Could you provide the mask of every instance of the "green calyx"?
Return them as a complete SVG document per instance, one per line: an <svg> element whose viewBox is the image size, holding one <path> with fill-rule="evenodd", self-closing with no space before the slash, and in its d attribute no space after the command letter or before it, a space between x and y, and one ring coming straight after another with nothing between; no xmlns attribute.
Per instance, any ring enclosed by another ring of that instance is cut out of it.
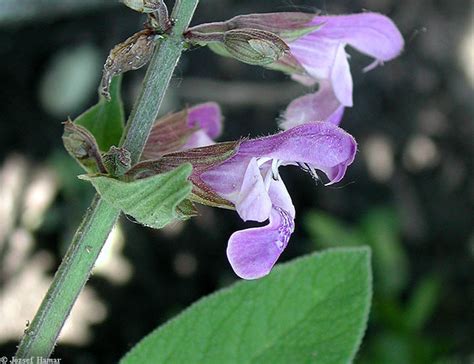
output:
<svg viewBox="0 0 474 364"><path fill-rule="evenodd" d="M234 58L247 64L263 66L273 63L279 60L285 53L289 52L289 47L281 38L274 34L266 31L251 29L239 29L237 30L231 30L224 33L223 45L226 51Z"/></svg>

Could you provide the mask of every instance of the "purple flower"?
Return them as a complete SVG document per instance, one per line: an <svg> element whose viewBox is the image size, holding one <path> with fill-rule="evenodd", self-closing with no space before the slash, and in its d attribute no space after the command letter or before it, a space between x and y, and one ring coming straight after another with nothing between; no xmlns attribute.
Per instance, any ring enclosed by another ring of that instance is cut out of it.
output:
<svg viewBox="0 0 474 364"><path fill-rule="evenodd" d="M404 46L404 40L395 24L387 17L381 14L369 12L349 15L323 16L297 12L273 13L241 15L224 22L201 24L189 30L203 34L217 34L242 29L251 28L273 33L288 44L290 52L285 52L277 61L263 66L268 68L285 72L292 75L293 79L309 86L319 83L320 91L294 102L299 106L291 107L293 117L297 109L302 110L306 115L313 114L309 120L328 120L337 124L342 116L343 108L353 106L353 83L345 47L349 45L362 53L374 58L373 62L363 70L367 71L386 61L393 59L400 54ZM285 118L286 126L299 124L301 117ZM227 55L219 46L212 42L207 45L218 54ZM308 107L303 111L302 106ZM311 101L316 103L311 106Z"/></svg>
<svg viewBox="0 0 474 364"><path fill-rule="evenodd" d="M224 162L201 173L199 179L213 191L233 204L242 219L260 222L269 221L267 225L235 232L229 239L227 251L228 259L236 274L245 279L256 279L268 274L287 245L294 228L295 210L288 192L278 172L279 167L285 165L298 165L310 173L314 178L318 178L315 169L322 170L329 180L329 184L336 183L342 179L348 166L353 162L356 151L356 143L352 136L331 123L311 123L296 127L272 136L242 142L233 156Z"/></svg>
<svg viewBox="0 0 474 364"><path fill-rule="evenodd" d="M230 237L227 250L228 259L237 275L245 279L256 279L268 274L287 245L294 228L295 210L287 190L279 174L279 166L297 165L320 182L316 169L322 171L326 176L329 184L336 183L342 179L348 166L353 162L357 147L354 138L334 124L326 122L310 122L270 136L257 139L213 144L208 146L173 152L162 156L155 160L142 161L126 172L125 178L133 180L144 178L169 171L184 163L192 163L193 171L189 178L193 185L193 189L185 208L182 212L187 216L194 211L193 202L216 207L235 209L244 221L269 222L264 226L252 228L236 232Z"/></svg>
<svg viewBox="0 0 474 364"><path fill-rule="evenodd" d="M336 98L332 89L328 82L321 82L319 89L317 92L305 95L294 100L290 103L281 118L280 127L284 130L307 123L317 121L322 121L331 123L337 125L339 125L345 109Z"/></svg>
<svg viewBox="0 0 474 364"><path fill-rule="evenodd" d="M390 60L399 55L403 48L404 44L403 38L396 26L388 17L380 14L367 12L358 14L333 16L316 16L308 25L320 25L321 27L314 31L289 43L292 55L297 59L307 72L309 76L294 76L294 78L305 83L319 81L328 80L332 86L335 96L343 106L353 106L352 91L353 85L347 55L345 51L346 45L350 45L359 51L374 58L374 62L364 69L369 70L382 63Z"/></svg>
<svg viewBox="0 0 474 364"><path fill-rule="evenodd" d="M286 129L309 122L318 121L325 121L338 125L343 115L345 106L352 106L352 79L346 54L344 48L348 44L362 52L375 58L374 62L365 69L368 70L379 64L394 58L400 53L403 47L403 39L397 28L390 19L382 15L374 13L364 13L360 14L337 16L317 16L309 23L313 25L321 24L321 27L314 31L289 43L292 54L306 70L307 75L294 74L293 78L309 85L319 80L319 88L317 92L303 96L294 100L282 115L281 129Z"/></svg>
<svg viewBox="0 0 474 364"><path fill-rule="evenodd" d="M215 139L219 137L222 131L222 116L220 108L218 104L214 102L209 102L200 104L193 107L188 110L187 124L189 128L196 130L190 137L182 149L189 149L213 144Z"/></svg>
<svg viewBox="0 0 474 364"><path fill-rule="evenodd" d="M145 146L142 159L157 159L166 154L182 150L200 147L213 144L215 139L219 136L222 130L222 117L220 108L218 104L213 102L206 102L208 103L199 104L179 112L171 114L157 120L154 125L151 131Z"/></svg>

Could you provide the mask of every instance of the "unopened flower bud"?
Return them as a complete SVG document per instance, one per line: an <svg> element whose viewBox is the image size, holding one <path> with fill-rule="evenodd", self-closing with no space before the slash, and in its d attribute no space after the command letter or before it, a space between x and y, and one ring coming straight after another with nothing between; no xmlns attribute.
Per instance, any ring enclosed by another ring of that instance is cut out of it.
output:
<svg viewBox="0 0 474 364"><path fill-rule="evenodd" d="M156 121L149 135L143 154L147 159L156 159L165 154L180 150L180 149L197 129L198 128L193 128L188 125L188 110L184 110L179 112L164 116Z"/></svg>
<svg viewBox="0 0 474 364"><path fill-rule="evenodd" d="M130 152L126 149L122 147L118 148L113 145L108 152L103 155L104 165L108 173L112 176L117 177L122 176L125 172L129 170L131 166L131 157Z"/></svg>
<svg viewBox="0 0 474 364"><path fill-rule="evenodd" d="M72 157L89 173L95 173L99 172L102 173L106 172L95 138L87 129L68 120L64 124L64 130L62 138L65 148Z"/></svg>
<svg viewBox="0 0 474 364"><path fill-rule="evenodd" d="M151 13L158 10L160 8L162 1L156 0L121 0L122 3L128 7L138 12L145 13Z"/></svg>
<svg viewBox="0 0 474 364"><path fill-rule="evenodd" d="M284 54L289 52L289 47L281 38L274 34L266 31L253 29L237 29L235 30L231 30L224 33L223 44L227 52L233 57L242 62L254 65L264 66L278 61Z"/></svg>
<svg viewBox="0 0 474 364"><path fill-rule="evenodd" d="M101 85L101 94L109 100L110 96L109 89L112 78L116 75L141 68L149 62L155 48L155 33L150 30L143 30L133 35L124 42L117 45L112 49L104 65L103 74Z"/></svg>

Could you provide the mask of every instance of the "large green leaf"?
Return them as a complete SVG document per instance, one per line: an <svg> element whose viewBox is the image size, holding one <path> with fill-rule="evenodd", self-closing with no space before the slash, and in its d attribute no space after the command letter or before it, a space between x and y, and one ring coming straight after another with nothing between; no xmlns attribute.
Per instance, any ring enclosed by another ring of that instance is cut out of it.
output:
<svg viewBox="0 0 474 364"><path fill-rule="evenodd" d="M168 363L292 363L348 363L353 359L362 339L367 323L372 292L371 285L370 252L369 248L348 248L329 250L319 254L314 254L277 267L270 275L257 281L243 281L201 300L176 318L147 336L122 359L121 364Z"/></svg>
<svg viewBox="0 0 474 364"><path fill-rule="evenodd" d="M120 94L121 84L121 76L115 76L110 87L111 100L107 101L103 96L100 96L98 103L87 110L75 119L74 123L82 126L89 130L95 138L100 150L104 152L108 151L112 145L118 146L124 129L124 114L123 105Z"/></svg>
<svg viewBox="0 0 474 364"><path fill-rule="evenodd" d="M87 175L80 176L80 178L91 182L102 197L105 200L114 206L121 209L124 213L133 217L141 224L158 229L163 227L175 219L182 218L183 214L177 208L186 198L190 193L192 189L192 185L188 180L193 167L189 164L184 164L179 167L169 172L130 182L126 182L100 175L95 176Z"/></svg>

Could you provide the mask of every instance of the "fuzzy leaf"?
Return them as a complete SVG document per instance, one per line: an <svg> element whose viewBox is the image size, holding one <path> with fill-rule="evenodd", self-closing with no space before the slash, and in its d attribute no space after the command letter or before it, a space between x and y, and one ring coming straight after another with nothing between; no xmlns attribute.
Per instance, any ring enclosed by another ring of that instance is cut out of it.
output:
<svg viewBox="0 0 474 364"><path fill-rule="evenodd" d="M366 327L371 298L370 250L366 248L331 249L319 254L314 254L277 267L268 277L255 281L243 281L201 300L176 318L150 334L139 343L122 359L121 364L168 363L311 363L327 364L348 363L352 361L359 346Z"/></svg>
<svg viewBox="0 0 474 364"><path fill-rule="evenodd" d="M112 145L118 146L124 129L124 112L123 105L120 94L121 84L121 76L113 78L110 89L111 101L107 101L103 96L100 96L98 103L87 110L75 119L74 123L82 126L89 130L95 138L100 150L104 152L108 151Z"/></svg>
<svg viewBox="0 0 474 364"><path fill-rule="evenodd" d="M100 175L94 176L86 175L80 176L80 178L91 182L104 200L116 207L121 209L124 213L133 217L138 222L146 226L159 229L176 219L184 218L181 210L177 210L178 205L184 201L191 191L192 185L188 180L192 170L191 164L184 164L179 167L169 172L134 181L126 182Z"/></svg>

